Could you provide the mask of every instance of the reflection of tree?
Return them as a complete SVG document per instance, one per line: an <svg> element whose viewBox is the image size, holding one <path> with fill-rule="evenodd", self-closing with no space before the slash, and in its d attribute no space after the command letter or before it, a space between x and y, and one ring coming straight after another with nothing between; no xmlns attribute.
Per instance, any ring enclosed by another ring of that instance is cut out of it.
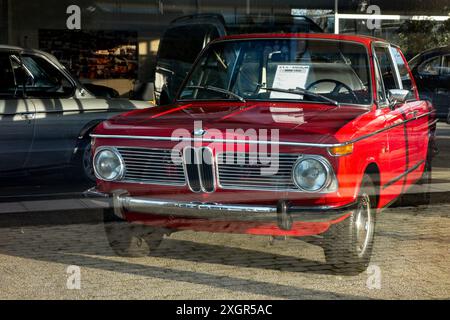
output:
<svg viewBox="0 0 450 320"><path fill-rule="evenodd" d="M399 34L400 44L403 50L410 56L417 54L425 50L435 48L435 47L446 46L450 44L450 20L443 22L439 22L427 20L420 21L407 21L402 24L399 29Z"/></svg>

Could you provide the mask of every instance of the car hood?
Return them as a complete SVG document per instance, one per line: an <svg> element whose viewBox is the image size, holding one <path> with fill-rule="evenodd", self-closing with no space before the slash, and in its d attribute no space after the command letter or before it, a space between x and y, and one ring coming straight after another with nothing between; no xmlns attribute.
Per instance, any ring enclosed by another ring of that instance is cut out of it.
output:
<svg viewBox="0 0 450 320"><path fill-rule="evenodd" d="M337 106L314 103L281 103L253 102L242 103L228 102L202 103L196 102L132 111L112 118L104 122L96 128L95 133L105 135L161 136L163 137L184 136L186 132L192 135L193 131L200 128L210 132L224 132L241 129L235 136L255 130L260 135L265 128L270 139L270 134L276 134L280 140L284 141L316 143L331 143L336 142L335 134L343 126L369 110L360 107L352 106Z"/></svg>

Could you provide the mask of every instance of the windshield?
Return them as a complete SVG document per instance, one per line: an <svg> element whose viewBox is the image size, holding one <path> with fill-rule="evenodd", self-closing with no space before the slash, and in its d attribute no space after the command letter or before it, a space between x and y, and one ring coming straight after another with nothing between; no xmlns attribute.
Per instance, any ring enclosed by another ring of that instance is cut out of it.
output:
<svg viewBox="0 0 450 320"><path fill-rule="evenodd" d="M347 42L327 40L307 39L277 39L247 40L218 41L210 46L198 61L184 86L180 91L179 100L220 100L241 98L247 100L299 100L307 102L317 102L332 101L340 103L369 105L372 101L370 86L370 71L367 51L363 45ZM214 90L218 88L223 90Z"/></svg>

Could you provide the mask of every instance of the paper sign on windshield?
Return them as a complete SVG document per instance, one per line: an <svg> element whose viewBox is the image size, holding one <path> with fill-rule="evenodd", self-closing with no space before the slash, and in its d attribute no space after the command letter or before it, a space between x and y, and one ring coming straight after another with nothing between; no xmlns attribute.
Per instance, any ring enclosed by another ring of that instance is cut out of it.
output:
<svg viewBox="0 0 450 320"><path fill-rule="evenodd" d="M291 64L287 65L278 65L274 80L272 87L282 89L289 89L304 88L306 83L309 72L309 66L305 65L296 65ZM270 95L271 98L286 99L303 98L303 95L294 94L279 92L272 91Z"/></svg>

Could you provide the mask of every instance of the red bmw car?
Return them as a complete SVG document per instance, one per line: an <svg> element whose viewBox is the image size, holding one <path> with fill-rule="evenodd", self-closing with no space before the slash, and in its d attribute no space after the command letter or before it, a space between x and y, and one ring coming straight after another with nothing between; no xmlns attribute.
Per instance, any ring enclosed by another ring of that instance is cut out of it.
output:
<svg viewBox="0 0 450 320"><path fill-rule="evenodd" d="M113 219L125 222L120 224L106 223L105 228L111 246L117 254L131 256L147 254L158 245L165 234L180 230L187 230L297 237L319 235L327 262L339 269L350 264L358 271L364 270L369 263L374 240L375 220L381 211L399 198L419 204L428 202L429 196L426 186L430 183L436 121L432 104L419 98L414 81L405 59L399 48L382 40L368 37L319 34L257 34L222 38L211 43L203 50L171 105L129 112L105 121L95 129L92 138L97 186L86 193L111 198L112 207L104 212L106 221Z"/></svg>

